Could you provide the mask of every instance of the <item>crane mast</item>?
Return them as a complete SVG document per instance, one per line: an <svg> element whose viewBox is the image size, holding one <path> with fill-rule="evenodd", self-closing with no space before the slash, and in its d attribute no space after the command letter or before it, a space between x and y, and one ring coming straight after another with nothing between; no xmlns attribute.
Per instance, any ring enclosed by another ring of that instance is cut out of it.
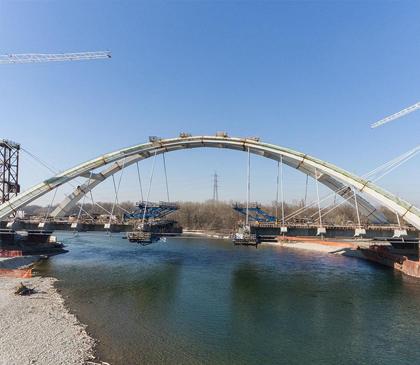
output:
<svg viewBox="0 0 420 365"><path fill-rule="evenodd" d="M111 58L111 51L97 51L95 52L66 53L52 54L35 53L19 54L8 54L0 55L0 64L32 63L47 62L72 61L92 60L97 59L106 59Z"/></svg>
<svg viewBox="0 0 420 365"><path fill-rule="evenodd" d="M420 109L420 102L417 102L417 103L398 112L380 120L376 122L371 125L371 128L375 128L381 126L394 120L404 116L415 111L415 110Z"/></svg>

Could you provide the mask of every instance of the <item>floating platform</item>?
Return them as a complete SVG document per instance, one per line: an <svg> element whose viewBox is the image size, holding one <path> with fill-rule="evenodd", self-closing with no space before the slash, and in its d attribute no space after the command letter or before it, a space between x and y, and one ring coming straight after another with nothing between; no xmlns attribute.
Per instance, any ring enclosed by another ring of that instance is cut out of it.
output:
<svg viewBox="0 0 420 365"><path fill-rule="evenodd" d="M161 238L157 235L149 231L144 231L138 230L140 231L127 232L126 239L128 239L130 243L131 242L135 243L139 243L143 245L147 245L157 241Z"/></svg>
<svg viewBox="0 0 420 365"><path fill-rule="evenodd" d="M12 257L26 255L42 254L51 255L66 252L63 248L62 243L58 242L56 236L52 235L52 231L27 230L0 229L0 255L3 257Z"/></svg>
<svg viewBox="0 0 420 365"><path fill-rule="evenodd" d="M257 247L261 242L261 241L257 235L253 234L247 234L237 233L233 235L232 240L234 244L234 245L253 246Z"/></svg>

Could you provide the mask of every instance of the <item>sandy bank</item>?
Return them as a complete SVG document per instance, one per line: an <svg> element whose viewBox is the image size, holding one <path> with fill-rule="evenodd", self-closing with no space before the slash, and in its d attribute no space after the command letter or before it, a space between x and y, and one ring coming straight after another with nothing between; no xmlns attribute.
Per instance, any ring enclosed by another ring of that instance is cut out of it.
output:
<svg viewBox="0 0 420 365"><path fill-rule="evenodd" d="M276 243L279 245L283 247L285 247L303 250L307 250L321 252L332 253L338 251L340 251L340 248L320 244L316 243L310 243L300 242L288 243L284 242L286 243Z"/></svg>
<svg viewBox="0 0 420 365"><path fill-rule="evenodd" d="M356 244L353 242L348 242L344 241L342 242L322 241L318 239L308 239L308 241L302 241L295 239L292 241L269 242L263 243L266 244L273 245L290 248L309 251L313 251L348 256L359 258L363 258L359 250L356 249L358 244L362 245L365 243L361 242Z"/></svg>
<svg viewBox="0 0 420 365"><path fill-rule="evenodd" d="M231 238L230 235L226 234L219 233L215 232L200 230L184 230L183 232L183 236L184 238L190 236L198 236L210 238L219 239L229 239Z"/></svg>
<svg viewBox="0 0 420 365"><path fill-rule="evenodd" d="M21 279L0 277L0 365L45 364L83 364L93 357L94 340L87 334L84 327L78 321L75 316L66 309L62 298L53 286L55 279L37 277L29 279ZM14 290L21 282L28 286L36 289L37 293L30 296L18 296L14 294Z"/></svg>

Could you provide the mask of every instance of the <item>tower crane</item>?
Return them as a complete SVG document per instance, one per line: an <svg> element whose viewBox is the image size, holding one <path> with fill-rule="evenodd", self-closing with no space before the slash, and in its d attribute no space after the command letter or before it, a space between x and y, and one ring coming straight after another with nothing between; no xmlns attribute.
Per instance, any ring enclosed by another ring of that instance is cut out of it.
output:
<svg viewBox="0 0 420 365"><path fill-rule="evenodd" d="M381 126L394 120L404 116L415 111L415 110L420 109L420 102L417 102L417 103L398 112L380 120L376 122L371 125L371 128L375 128Z"/></svg>
<svg viewBox="0 0 420 365"><path fill-rule="evenodd" d="M66 53L51 54L39 53L13 54L6 54L0 55L0 64L28 63L50 62L67 61L79 61L83 60L106 59L111 58L111 51L97 51L95 52Z"/></svg>

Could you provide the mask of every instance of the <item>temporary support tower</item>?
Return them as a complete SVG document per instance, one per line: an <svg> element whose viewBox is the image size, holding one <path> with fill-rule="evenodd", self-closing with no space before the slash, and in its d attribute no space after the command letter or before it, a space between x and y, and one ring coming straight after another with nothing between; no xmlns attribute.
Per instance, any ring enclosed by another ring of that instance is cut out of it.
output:
<svg viewBox="0 0 420 365"><path fill-rule="evenodd" d="M20 189L18 181L19 157L20 145L14 142L6 140L0 140L0 195L1 203L4 203L8 201L19 193Z"/></svg>

